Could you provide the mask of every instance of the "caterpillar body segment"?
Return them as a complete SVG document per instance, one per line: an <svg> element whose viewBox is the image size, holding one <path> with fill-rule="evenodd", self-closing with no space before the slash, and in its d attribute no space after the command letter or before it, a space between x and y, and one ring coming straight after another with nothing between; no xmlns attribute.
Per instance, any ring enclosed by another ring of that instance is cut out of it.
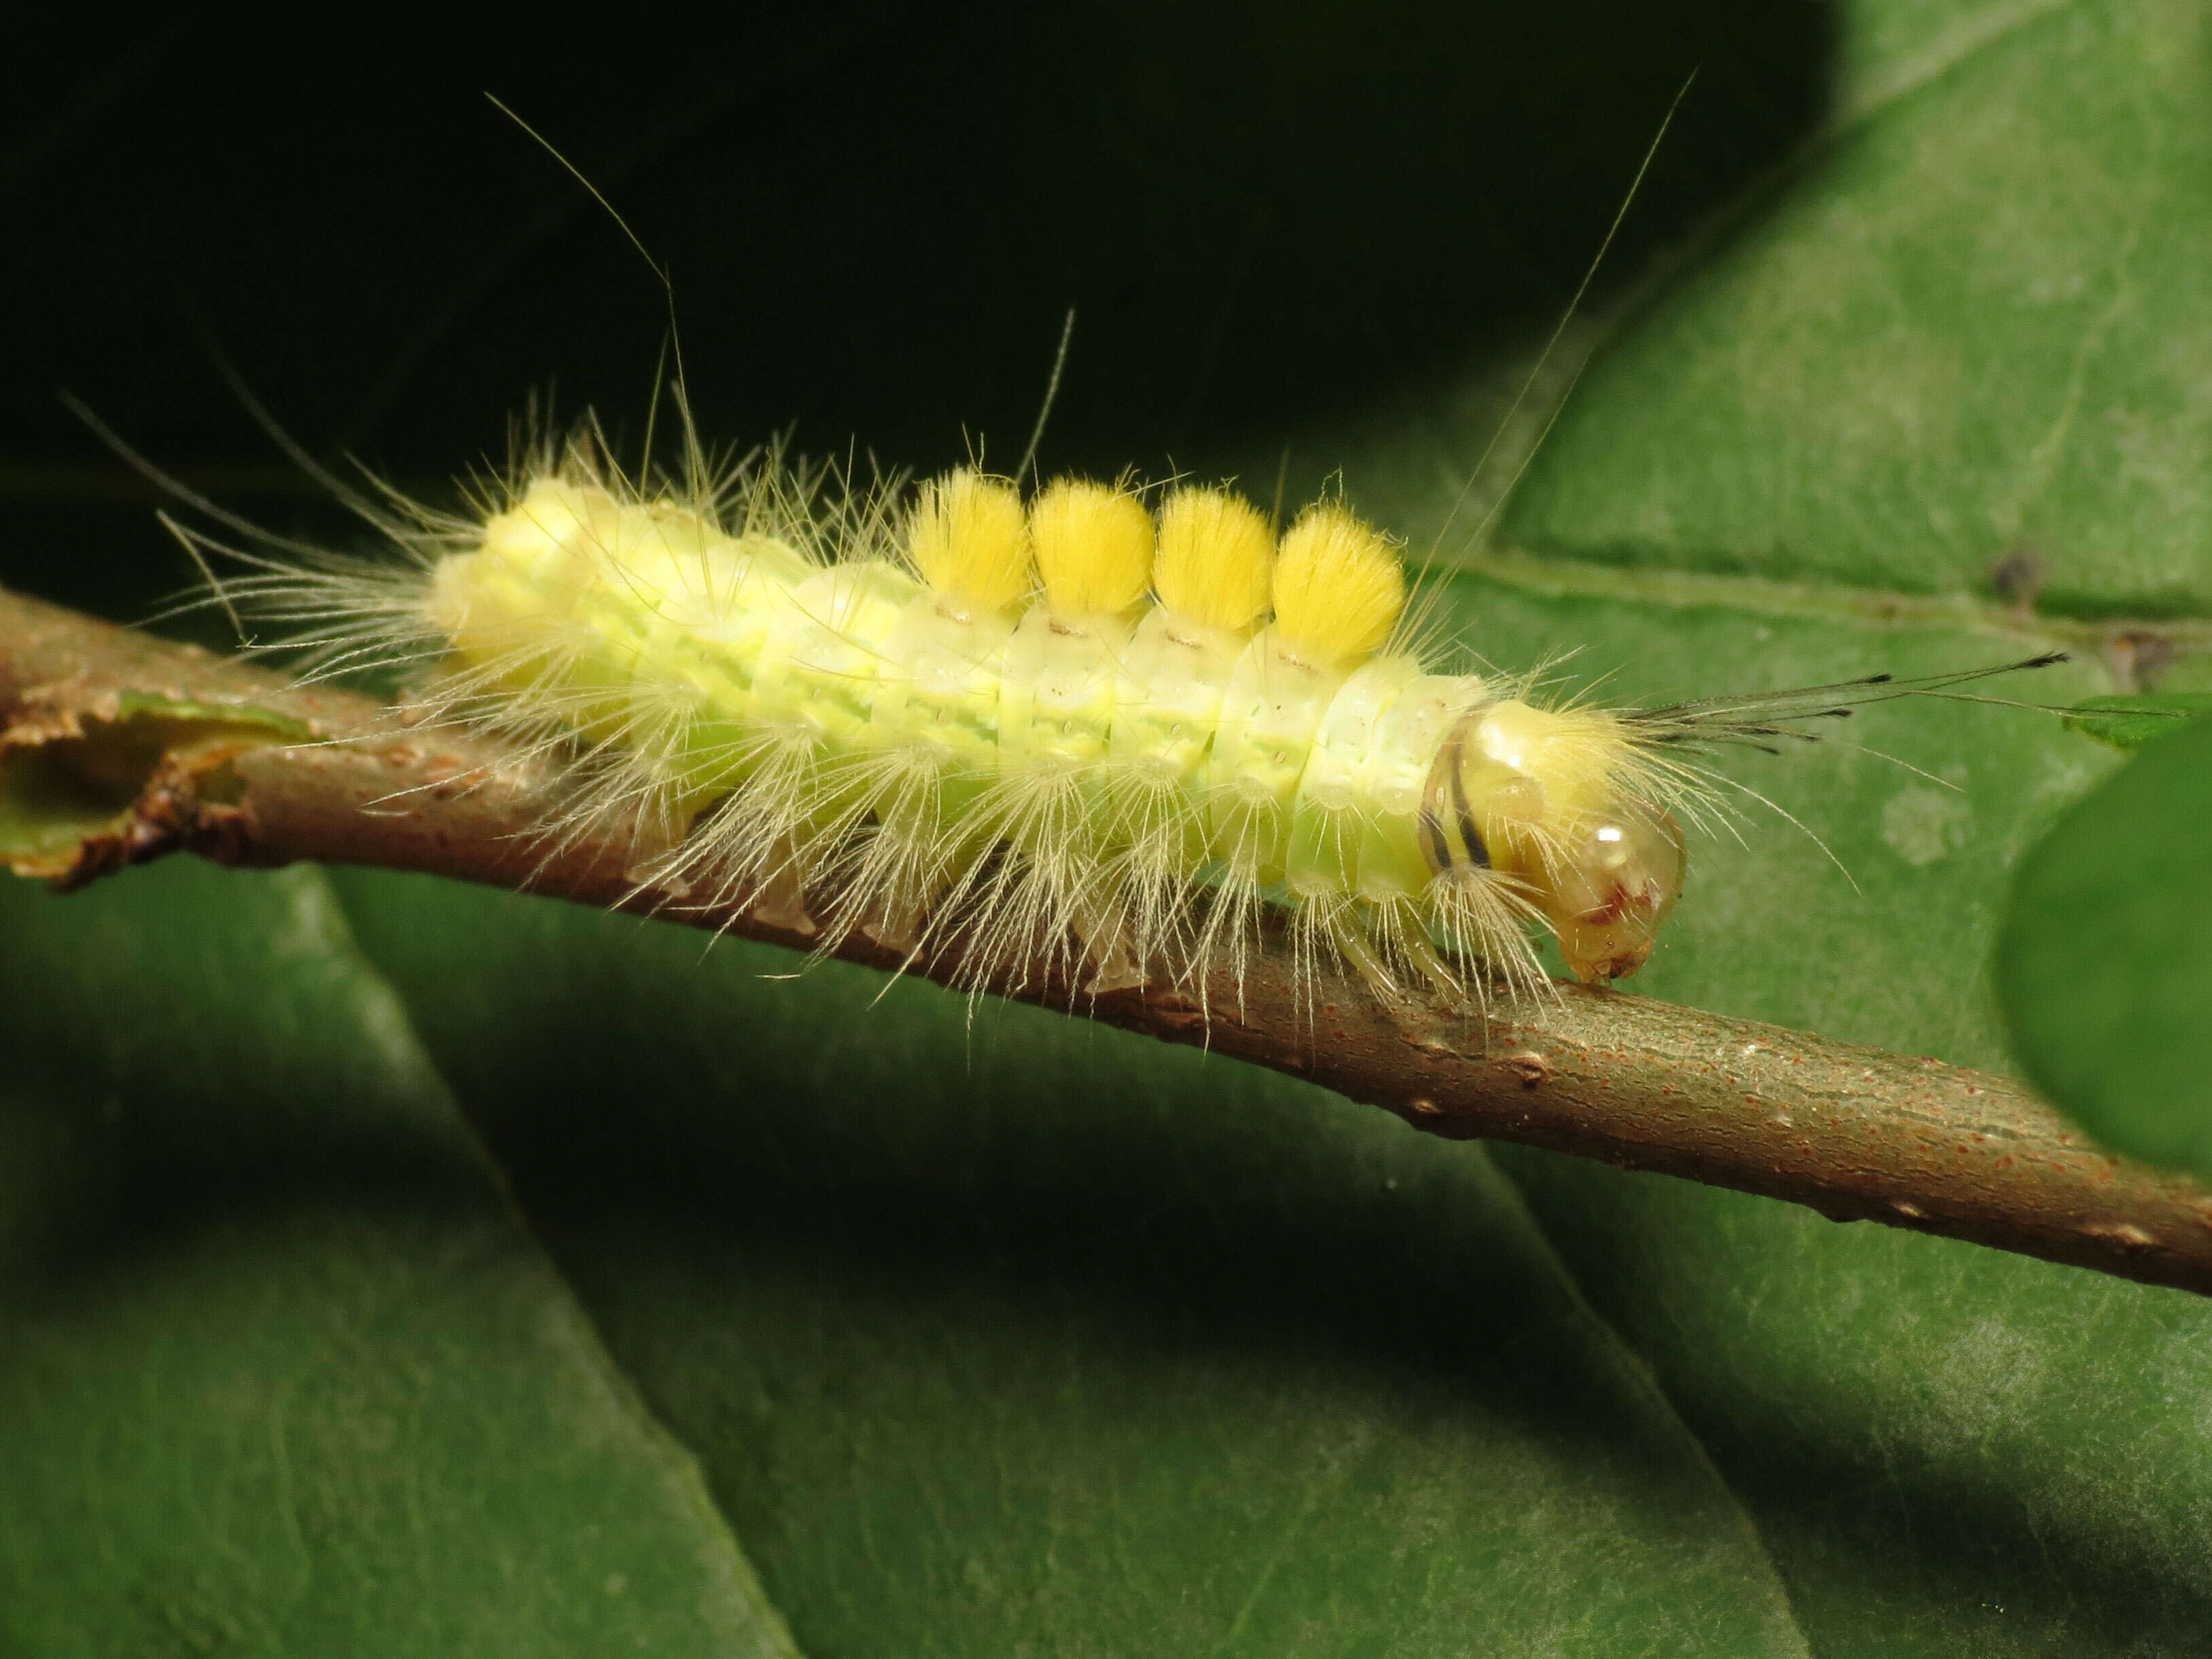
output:
<svg viewBox="0 0 2212 1659"><path fill-rule="evenodd" d="M1239 967L1265 908L1285 909L1301 955L1340 958L1384 988L1481 989L1468 964L1523 984L1539 980L1528 929L1548 926L1577 975L1601 982L1636 971L1680 887L1683 844L1668 809L1695 792L1684 770L1650 761L1650 733L1603 709L1537 708L1516 683L1437 672L1390 641L1406 600L1402 568L1386 540L1334 501L1308 508L1278 542L1255 508L1224 490L1176 489L1154 514L1128 487L1061 479L1024 503L1012 484L964 469L923 485L901 522L879 499L822 521L791 504L805 492L772 461L745 482L733 514L631 490L581 448L522 481L504 508L418 562L414 635L444 647L448 665L434 694L459 716L588 751L592 811L650 805L678 842L653 878L719 903L745 902L831 945L856 929L915 958L961 933L979 979L1042 957L1098 991Z"/></svg>

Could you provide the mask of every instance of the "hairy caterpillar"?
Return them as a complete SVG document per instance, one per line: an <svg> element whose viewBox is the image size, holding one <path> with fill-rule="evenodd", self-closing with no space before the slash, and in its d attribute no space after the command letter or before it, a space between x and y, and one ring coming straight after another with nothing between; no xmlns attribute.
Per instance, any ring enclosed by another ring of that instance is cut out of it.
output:
<svg viewBox="0 0 2212 1659"><path fill-rule="evenodd" d="M1033 492L968 467L905 491L793 464L775 448L717 467L690 434L681 476L624 472L590 423L563 441L541 441L464 517L347 495L405 556L369 563L298 548L232 549L186 528L187 538L257 567L222 590L291 625L326 669L432 663L426 709L580 757L574 824L617 812L658 827L648 884L757 911L830 947L857 932L918 961L958 933L974 980L1041 955L1093 993L1238 969L1269 911L1284 916L1303 964L1339 959L1384 994L1480 994L1486 979L1543 983L1530 934L1548 930L1577 977L1604 984L1640 968L1683 886L1683 831L1717 806L1687 751L1707 741L1762 741L1866 701L1954 684L1975 673L1904 685L1882 677L1798 692L1638 709L1542 702L1533 678L1446 672L1417 645L1395 547L1336 499L1314 502L1281 531L1230 489L1059 479Z"/></svg>
<svg viewBox="0 0 2212 1659"><path fill-rule="evenodd" d="M1682 891L1683 830L1721 811L1708 776L1686 756L1712 742L1765 742L1871 700L1942 690L2004 667L1899 684L1886 675L1773 695L1626 709L1539 699L1538 677L1448 672L1408 618L1407 580L1393 542L1333 498L1313 502L1280 528L1228 489L1057 479L1030 495L971 465L906 490L791 462L778 446L718 466L699 443L678 352L682 470L619 467L594 423L532 443L463 517L437 513L389 489L369 501L291 451L404 556L370 564L278 543L221 514L264 545L239 550L173 523L187 544L256 568L232 586L330 668L430 664L418 714L483 726L581 760L570 827L613 816L641 825L659 849L640 870L644 886L757 913L830 949L857 932L915 962L962 939L961 976L978 986L1040 957L1094 994L1165 980L1201 987L1224 965L1235 982L1267 912L1285 917L1302 969L1333 957L1389 997L1418 982L1449 997L1546 982L1530 935L1547 931L1577 979L1603 985L1638 971ZM674 335L673 287L610 203L526 122L497 105L585 185L663 282ZM1628 193L1632 198L1674 116L1670 108Z"/></svg>

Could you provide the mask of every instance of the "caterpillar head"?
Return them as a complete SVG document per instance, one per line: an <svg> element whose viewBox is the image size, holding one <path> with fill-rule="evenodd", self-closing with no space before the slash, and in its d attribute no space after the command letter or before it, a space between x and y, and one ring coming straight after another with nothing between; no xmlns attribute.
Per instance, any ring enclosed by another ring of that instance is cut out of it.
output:
<svg viewBox="0 0 2212 1659"><path fill-rule="evenodd" d="M1679 897L1686 866L1683 836L1670 813L1638 791L1635 750L1615 717L1597 710L1548 711L1510 698L1475 707L1455 724L1431 765L1422 811L1424 844L1434 869L1490 870L1510 880L1551 927L1570 970L1585 982L1603 983L1632 974L1649 958L1658 931Z"/></svg>
<svg viewBox="0 0 2212 1659"><path fill-rule="evenodd" d="M1670 813L1625 795L1615 799L1611 810L1588 816L1571 827L1538 896L1569 968L1585 982L1605 982L1635 973L1649 957L1658 930L1672 910L1681 890L1686 863L1682 835Z"/></svg>

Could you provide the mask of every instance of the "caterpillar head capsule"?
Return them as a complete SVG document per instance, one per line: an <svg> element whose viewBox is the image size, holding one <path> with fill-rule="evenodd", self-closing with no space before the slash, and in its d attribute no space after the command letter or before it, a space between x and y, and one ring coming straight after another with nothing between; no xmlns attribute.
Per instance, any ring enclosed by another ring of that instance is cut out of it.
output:
<svg viewBox="0 0 2212 1659"><path fill-rule="evenodd" d="M1648 960L1657 933L1681 892L1686 864L1683 835L1669 813L1622 786L1636 772L1634 750L1615 717L1596 709L1545 710L1508 698L1479 705L1461 719L1440 748L1430 772L1422 812L1422 838L1428 861L1435 872L1490 872L1508 881L1550 927L1570 970L1585 982L1603 983L1633 974Z"/></svg>
<svg viewBox="0 0 2212 1659"><path fill-rule="evenodd" d="M1567 840L1540 898L1570 969L1586 982L1605 982L1632 974L1648 960L1657 931L1671 911L1681 890L1686 863L1683 837L1671 815L1637 802L1621 799L1613 809L1577 827Z"/></svg>

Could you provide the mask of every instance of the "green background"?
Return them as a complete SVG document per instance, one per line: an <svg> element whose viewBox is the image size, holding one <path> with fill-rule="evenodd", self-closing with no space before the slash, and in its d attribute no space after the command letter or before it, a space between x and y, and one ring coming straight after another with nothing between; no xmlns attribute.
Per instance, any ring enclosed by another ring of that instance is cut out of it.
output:
<svg viewBox="0 0 2212 1659"><path fill-rule="evenodd" d="M504 1654L2187 1655L2212 1632L2212 1312L2198 1298L1545 1154L1440 1143L1295 1082L1033 1011L981 1005L659 926L373 872L236 874L174 860L67 897L0 888L0 1652ZM563 404L639 408L663 320L650 274L543 157L474 101L489 85L567 148L674 270L694 396L713 434L743 439L798 416L800 440L929 465L1025 435L1064 307L1081 313L1045 465L1237 471L1262 495L1343 466L1351 497L1431 556L1462 649L1650 699L1976 665L2067 641L2084 658L2023 690L2049 702L2108 690L2104 619L2205 610L2207 137L2212 38L2189 4L1853 5L1242 8L962 15L861 9L685 42L365 41L343 86L249 76L204 14L129 45L64 40L6 156L40 258L9 272L29 369L9 380L4 581L125 615L185 574L142 526L149 501L43 400L64 379L147 451L267 522L335 535L261 449L193 340L197 321L313 448L359 451L416 484L498 446L501 412L551 374ZM1637 991L1975 1065L2002 1066L1987 962L2013 863L2113 757L2019 710L1930 702L1870 711L1842 744L1723 763L1747 794L1741 833L1698 842L1689 893ZM1505 410L1691 64L1704 68L1590 301L1522 411ZM1999 599L1991 567L2031 548L2050 574L2034 618ZM1503 516L1490 514L1585 353L1589 368Z"/></svg>
<svg viewBox="0 0 2212 1659"><path fill-rule="evenodd" d="M2105 1145L2131 1156L2204 1177L2212 1174L2212 1039L2205 1013L2212 1006L2212 720L2170 720L2135 759L2071 809L2023 865L1998 949L1998 985L2016 1050L2029 1076Z"/></svg>

